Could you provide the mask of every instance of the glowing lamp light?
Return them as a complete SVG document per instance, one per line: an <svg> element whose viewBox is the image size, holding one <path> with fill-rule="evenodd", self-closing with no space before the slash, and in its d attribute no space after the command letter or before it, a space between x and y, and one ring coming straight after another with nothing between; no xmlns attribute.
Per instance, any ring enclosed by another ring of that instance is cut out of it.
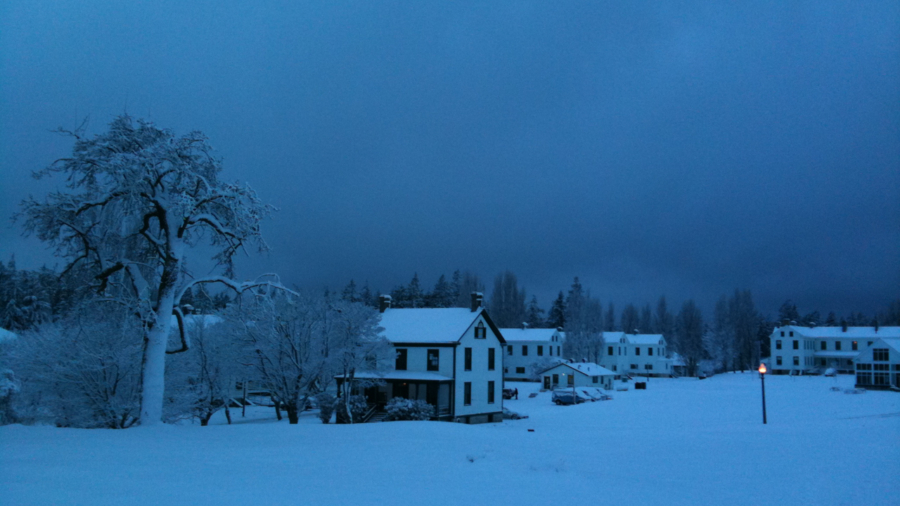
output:
<svg viewBox="0 0 900 506"><path fill-rule="evenodd" d="M765 364L760 364L758 371L761 374L766 374L767 370Z"/></svg>

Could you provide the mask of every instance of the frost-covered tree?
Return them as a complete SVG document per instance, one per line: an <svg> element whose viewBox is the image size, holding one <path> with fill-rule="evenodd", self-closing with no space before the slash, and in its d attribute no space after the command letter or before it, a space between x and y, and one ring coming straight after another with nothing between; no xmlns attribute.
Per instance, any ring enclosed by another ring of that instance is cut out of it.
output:
<svg viewBox="0 0 900 506"><path fill-rule="evenodd" d="M603 329L606 331L616 331L616 316L614 304L611 302L609 302L605 318L604 319L605 324Z"/></svg>
<svg viewBox="0 0 900 506"><path fill-rule="evenodd" d="M603 331L603 311L601 303L597 300L591 297L589 291L585 290L576 276L569 291L566 301L566 355L576 360L586 359L595 362L599 362L604 344Z"/></svg>
<svg viewBox="0 0 900 506"><path fill-rule="evenodd" d="M653 332L663 335L667 342L674 343L674 318L668 310L665 296L661 296L657 304L656 310L653 317Z"/></svg>
<svg viewBox="0 0 900 506"><path fill-rule="evenodd" d="M553 303L549 312L547 322L547 326L550 328L564 328L566 323L565 318L566 307L565 298L561 290Z"/></svg>
<svg viewBox="0 0 900 506"><path fill-rule="evenodd" d="M676 319L676 331L678 338L679 351L686 364L688 376L695 376L697 372L699 363L704 357L704 348L703 344L704 326L701 311L692 300L688 300L683 305Z"/></svg>
<svg viewBox="0 0 900 506"><path fill-rule="evenodd" d="M426 298L426 306L434 308L445 308L452 307L455 297L452 291L451 284L446 281L446 277L442 274L441 274L432 291Z"/></svg>
<svg viewBox="0 0 900 506"><path fill-rule="evenodd" d="M522 326L526 319L525 310L525 288L519 288L516 276L509 270L495 277L493 289L489 304L490 316L500 328L517 328Z"/></svg>
<svg viewBox="0 0 900 506"><path fill-rule="evenodd" d="M58 160L34 176L41 178L59 174L63 178L62 187L42 200L30 198L22 202L25 231L54 246L57 255L68 260L64 272L80 268L92 274L95 290L135 307L143 330L141 373L141 424L158 424L162 418L166 353L186 350L190 347L182 328L181 297L196 284L218 282L240 291L272 282L239 283L233 279L233 256L250 244L263 251L267 247L260 234L260 221L271 211L249 186L220 180L221 162L215 158L205 136L197 131L180 137L151 123L124 115L114 119L105 133L89 138L81 130L59 131L74 138L73 155ZM186 264L188 252L205 242L214 254L214 260L222 269L222 275L199 278L191 277ZM181 345L167 351L171 315L177 316Z"/></svg>
<svg viewBox="0 0 900 506"><path fill-rule="evenodd" d="M530 328L539 328L543 327L545 323L542 315L545 311L539 307L536 297L534 294L525 309L525 321Z"/></svg>

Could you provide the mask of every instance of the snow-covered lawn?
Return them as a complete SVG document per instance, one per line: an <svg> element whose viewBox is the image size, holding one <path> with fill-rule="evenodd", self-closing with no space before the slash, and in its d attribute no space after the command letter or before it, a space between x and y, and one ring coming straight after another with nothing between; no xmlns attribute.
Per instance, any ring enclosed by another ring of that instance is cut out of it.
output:
<svg viewBox="0 0 900 506"><path fill-rule="evenodd" d="M769 425L761 424L760 382L756 374L728 374L706 379L651 379L647 391L614 392L615 400L563 407L550 404L549 392L527 399L537 384L517 384L521 399L504 402L508 408L530 416L527 420L472 426L448 423L400 422L348 426L320 425L310 413L296 426L271 422L272 410L252 410L252 416L232 426L171 426L125 430L79 430L15 426L0 427L0 505L82 504L86 505L183 504L363 505L376 504L440 505L595 504L649 505L900 504L900 393L871 391L857 396L829 390L833 386L852 387L852 377L766 377Z"/></svg>

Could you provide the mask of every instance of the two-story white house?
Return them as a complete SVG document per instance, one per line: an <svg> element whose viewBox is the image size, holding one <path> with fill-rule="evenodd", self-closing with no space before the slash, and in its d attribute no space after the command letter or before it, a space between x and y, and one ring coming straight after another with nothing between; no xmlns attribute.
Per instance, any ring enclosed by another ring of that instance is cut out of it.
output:
<svg viewBox="0 0 900 506"><path fill-rule="evenodd" d="M356 373L356 379L374 381L379 383L364 390L367 402L381 408L392 398L400 397L425 401L435 406L436 419L467 423L502 422L503 350L506 343L501 333L482 306L482 294L473 292L471 308L390 308L390 296L382 296L380 302L381 319L380 326L384 328L383 336L394 346L396 357L393 370L377 373Z"/></svg>
<svg viewBox="0 0 900 506"><path fill-rule="evenodd" d="M877 389L900 388L900 338L878 338L872 344L868 346L855 358L856 386L869 389Z"/></svg>
<svg viewBox="0 0 900 506"><path fill-rule="evenodd" d="M785 324L775 328L770 336L770 353L769 368L773 374L800 374L822 371L828 368L833 368L840 372L851 373L855 371L854 360L862 350L870 346L880 338L900 338L900 327L811 327L792 324Z"/></svg>
<svg viewBox="0 0 900 506"><path fill-rule="evenodd" d="M563 361L564 343L564 333L560 329L528 328L502 328L500 330L506 343L504 351L504 379L509 380L515 380L524 381L533 379L534 375L544 368L548 367L555 361Z"/></svg>
<svg viewBox="0 0 900 506"><path fill-rule="evenodd" d="M667 342L662 334L628 334L624 332L604 332L603 335L605 344L599 364L615 373L617 378L623 375L656 376L669 376L673 374L673 364L671 359L667 357Z"/></svg>

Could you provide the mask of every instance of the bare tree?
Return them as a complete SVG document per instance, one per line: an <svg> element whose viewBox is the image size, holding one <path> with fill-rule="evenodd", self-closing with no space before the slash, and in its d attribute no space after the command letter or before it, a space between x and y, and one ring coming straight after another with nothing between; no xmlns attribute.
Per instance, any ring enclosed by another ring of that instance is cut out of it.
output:
<svg viewBox="0 0 900 506"><path fill-rule="evenodd" d="M146 425L161 423L164 391L165 354L186 351L189 347L179 308L182 297L196 284L219 282L239 292L262 285L274 285L270 280L240 283L233 279L233 256L250 243L260 250L268 249L260 234L260 222L273 208L262 203L250 186L220 181L221 161L214 157L204 135L196 131L180 137L147 122L124 115L114 119L106 133L89 138L83 137L83 130L59 131L76 139L71 157L60 159L34 176L40 178L56 174L64 176L65 191L53 191L41 202L30 197L22 203L26 231L56 247L56 254L68 260L64 272L78 268L92 273L97 293L112 295L135 308L143 329L143 354L141 368L141 424ZM192 280L185 261L189 249L207 242L214 252L214 261L223 269L222 275ZM166 350L171 315L176 315L181 343L176 349Z"/></svg>

